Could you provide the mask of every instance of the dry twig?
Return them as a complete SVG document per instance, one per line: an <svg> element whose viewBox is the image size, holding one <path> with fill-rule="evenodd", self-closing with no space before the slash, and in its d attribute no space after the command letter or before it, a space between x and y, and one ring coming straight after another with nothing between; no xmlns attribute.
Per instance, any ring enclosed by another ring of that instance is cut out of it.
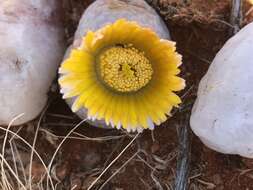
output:
<svg viewBox="0 0 253 190"><path fill-rule="evenodd" d="M230 18L230 23L233 27L230 31L230 35L232 36L236 34L240 29L242 18L242 1L240 0L232 0L232 8Z"/></svg>
<svg viewBox="0 0 253 190"><path fill-rule="evenodd" d="M188 185L188 173L189 169L190 153L190 147L189 128L189 122L190 114L186 114L186 115L178 129L179 147L180 150L179 153L177 165L176 177L175 186L175 190L186 190Z"/></svg>

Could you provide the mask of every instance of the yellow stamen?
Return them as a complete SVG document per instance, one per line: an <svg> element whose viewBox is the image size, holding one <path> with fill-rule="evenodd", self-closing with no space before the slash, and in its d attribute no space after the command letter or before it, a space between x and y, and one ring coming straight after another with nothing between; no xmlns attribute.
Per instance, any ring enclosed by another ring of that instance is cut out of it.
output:
<svg viewBox="0 0 253 190"><path fill-rule="evenodd" d="M147 85L150 80L151 80L153 72L152 66L148 59L145 57L144 53L140 51L135 48L130 44L126 45L120 46L114 46L105 50L100 54L99 59L99 73L101 78L108 86L117 91L122 92L133 92L138 90Z"/></svg>

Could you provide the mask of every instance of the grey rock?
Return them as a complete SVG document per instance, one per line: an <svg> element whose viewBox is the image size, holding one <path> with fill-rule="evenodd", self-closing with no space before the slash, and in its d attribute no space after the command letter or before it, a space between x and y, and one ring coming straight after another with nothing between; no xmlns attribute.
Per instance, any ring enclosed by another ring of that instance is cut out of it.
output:
<svg viewBox="0 0 253 190"><path fill-rule="evenodd" d="M200 83L196 101L192 111L190 123L192 129L196 135L200 137L204 144L217 151L228 154L238 154L246 157L253 158L253 76L253 23L246 26L226 43L223 48L219 51L206 74L203 78Z"/></svg>

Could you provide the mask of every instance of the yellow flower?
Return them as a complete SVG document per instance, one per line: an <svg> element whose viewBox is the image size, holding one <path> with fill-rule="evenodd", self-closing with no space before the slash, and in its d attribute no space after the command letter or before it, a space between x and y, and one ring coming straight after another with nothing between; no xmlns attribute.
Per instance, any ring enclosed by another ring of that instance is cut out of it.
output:
<svg viewBox="0 0 253 190"><path fill-rule="evenodd" d="M73 113L82 108L88 109L88 119L101 119L105 121L107 125L118 128L123 128L129 131L141 131L146 128L153 129L155 124L159 125L167 119L166 115L170 115L173 106L178 106L181 102L180 98L173 92L183 89L185 85L184 80L176 76L181 71L177 68L181 65L181 56L176 52L175 43L170 41L161 39L150 29L139 26L136 22L119 19L115 23L107 25L95 32L90 32L83 38L81 46L77 49L73 49L69 56L62 64L59 71L61 75L59 82L65 99L75 97L72 107Z"/></svg>

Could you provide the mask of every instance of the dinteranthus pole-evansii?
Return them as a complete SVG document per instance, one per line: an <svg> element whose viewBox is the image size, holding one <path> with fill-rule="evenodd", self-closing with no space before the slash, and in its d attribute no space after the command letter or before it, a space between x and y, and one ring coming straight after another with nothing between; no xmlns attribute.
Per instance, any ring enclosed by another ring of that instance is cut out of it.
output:
<svg viewBox="0 0 253 190"><path fill-rule="evenodd" d="M60 16L61 6L60 1L56 0L0 0L0 86L0 125L8 125L11 120L21 114L25 114L14 122L14 124L21 124L33 119L41 112L47 101L47 93L50 87L51 82L55 77L64 52L64 45L63 41L64 31L61 25Z"/></svg>
<svg viewBox="0 0 253 190"><path fill-rule="evenodd" d="M238 154L246 157L253 158L253 83L252 85L253 77L253 23L251 23L246 26L233 37L227 41L223 48L219 51L206 74L202 79L200 83L196 101L193 108L190 121L192 129L196 135L200 137L204 144L217 151L228 154Z"/></svg>
<svg viewBox="0 0 253 190"><path fill-rule="evenodd" d="M84 12L75 35L73 44L67 51L63 62L59 70L60 75L59 82L64 100L65 98L73 111L77 113L80 118L87 119L92 125L100 127L107 127L122 128L128 131L136 131L140 132L144 129L154 129L154 125L159 125L167 119L173 107L177 107L181 102L180 98L174 92L184 89L185 84L184 80L177 76L180 72L179 67L182 61L182 57L176 51L175 42L170 41L170 37L169 32L162 20L152 8L143 0L97 0Z"/></svg>

